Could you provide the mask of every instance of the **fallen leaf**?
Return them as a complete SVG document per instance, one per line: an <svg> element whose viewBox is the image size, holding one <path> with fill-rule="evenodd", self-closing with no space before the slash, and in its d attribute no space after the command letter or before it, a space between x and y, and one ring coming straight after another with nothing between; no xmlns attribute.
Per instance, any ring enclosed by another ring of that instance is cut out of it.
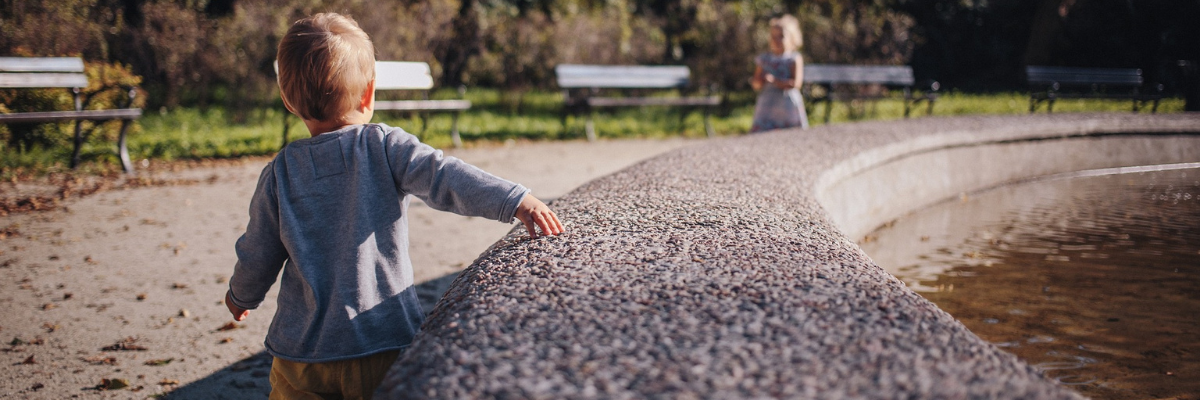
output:
<svg viewBox="0 0 1200 400"><path fill-rule="evenodd" d="M115 390L125 388L129 386L128 380L117 378L111 379L102 379L101 383L95 387L100 390Z"/></svg>
<svg viewBox="0 0 1200 400"><path fill-rule="evenodd" d="M170 385L178 385L179 381L175 379L163 379L157 384L165 386Z"/></svg>
<svg viewBox="0 0 1200 400"><path fill-rule="evenodd" d="M45 387L45 385L41 383L35 383L30 389L30 390L35 391L39 390Z"/></svg>
<svg viewBox="0 0 1200 400"><path fill-rule="evenodd" d="M172 289L183 289L188 288L188 285L184 283L175 283L172 285Z"/></svg>
<svg viewBox="0 0 1200 400"><path fill-rule="evenodd" d="M72 298L73 298L73 293L67 292L69 293L64 293L63 298L63 300L68 300Z"/></svg>
<svg viewBox="0 0 1200 400"><path fill-rule="evenodd" d="M237 329L241 327L241 326L236 323L231 321L221 326L216 329L218 331L228 331Z"/></svg>
<svg viewBox="0 0 1200 400"><path fill-rule="evenodd" d="M84 262L88 263L89 264L96 264L96 261L89 255L84 258Z"/></svg>
<svg viewBox="0 0 1200 400"><path fill-rule="evenodd" d="M189 310L185 309L181 309L178 314L179 317L181 317L185 318L190 317L190 313Z"/></svg>
<svg viewBox="0 0 1200 400"><path fill-rule="evenodd" d="M232 342L234 339L231 337L224 337L226 338L222 338L219 343L223 344Z"/></svg>
<svg viewBox="0 0 1200 400"><path fill-rule="evenodd" d="M42 310L50 310L58 307L57 304L53 303L47 303L42 306Z"/></svg>
<svg viewBox="0 0 1200 400"><path fill-rule="evenodd" d="M156 359L145 361L143 365L154 366L161 366L166 365L175 360L172 358L168 358L166 359Z"/></svg>
<svg viewBox="0 0 1200 400"><path fill-rule="evenodd" d="M105 347L100 350L105 351L144 351L148 348L135 344L135 343L141 339L133 337L128 337L110 346Z"/></svg>
<svg viewBox="0 0 1200 400"><path fill-rule="evenodd" d="M216 283L221 284L227 282L227 278L223 276L216 278Z"/></svg>
<svg viewBox="0 0 1200 400"><path fill-rule="evenodd" d="M117 365L117 359L114 357L101 354L91 357L85 358L81 358L81 360L88 363L92 365Z"/></svg>
<svg viewBox="0 0 1200 400"><path fill-rule="evenodd" d="M48 322L42 325L42 328L47 330L49 332L47 333L52 333L59 329L61 329L61 326L57 324L53 324Z"/></svg>
<svg viewBox="0 0 1200 400"><path fill-rule="evenodd" d="M28 343L18 337L14 337L10 342L9 345L12 346L17 346L25 344L27 344Z"/></svg>
<svg viewBox="0 0 1200 400"><path fill-rule="evenodd" d="M37 363L34 355L30 355L30 356L25 359L25 360L21 362L21 364L28 365L36 364Z"/></svg>
<svg viewBox="0 0 1200 400"><path fill-rule="evenodd" d="M143 301L147 298L147 294L145 293L141 293L137 295L136 298L139 301Z"/></svg>

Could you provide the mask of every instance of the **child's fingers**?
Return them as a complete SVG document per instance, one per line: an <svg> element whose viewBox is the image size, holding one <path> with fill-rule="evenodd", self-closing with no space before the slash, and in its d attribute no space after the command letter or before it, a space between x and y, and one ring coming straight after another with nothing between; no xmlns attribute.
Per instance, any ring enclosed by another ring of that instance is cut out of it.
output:
<svg viewBox="0 0 1200 400"><path fill-rule="evenodd" d="M552 229L555 231L552 233L556 235L565 232L565 230L561 222L557 216L553 211L548 211L548 219Z"/></svg>
<svg viewBox="0 0 1200 400"><path fill-rule="evenodd" d="M526 228L530 238L534 238L538 237L534 221L535 217L531 214L529 217L521 219L522 223Z"/></svg>
<svg viewBox="0 0 1200 400"><path fill-rule="evenodd" d="M535 221L543 234L546 235L552 235L556 234L553 227L551 221L547 218L545 211L535 213Z"/></svg>

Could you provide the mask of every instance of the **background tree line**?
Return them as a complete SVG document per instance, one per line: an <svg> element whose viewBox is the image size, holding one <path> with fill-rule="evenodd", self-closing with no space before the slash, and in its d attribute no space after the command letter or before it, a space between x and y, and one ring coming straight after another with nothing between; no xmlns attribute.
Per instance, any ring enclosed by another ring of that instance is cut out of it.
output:
<svg viewBox="0 0 1200 400"><path fill-rule="evenodd" d="M352 15L374 40L379 60L428 61L442 86L490 86L518 93L532 89L554 89L553 66L562 63L630 64L687 64L698 88L716 87L723 92L747 90L753 55L766 49L768 18L789 12L801 19L805 45L802 51L808 63L912 64L919 79L936 79L949 88L972 91L1022 90L1025 64L1143 68L1149 80L1163 82L1172 90L1182 78L1176 60L1200 60L1200 0L487 0L0 0L0 56L47 56L80 55L89 61L123 65L142 78L149 108L218 105L239 109L276 101L273 64L276 44L292 21L313 13L330 10Z"/></svg>

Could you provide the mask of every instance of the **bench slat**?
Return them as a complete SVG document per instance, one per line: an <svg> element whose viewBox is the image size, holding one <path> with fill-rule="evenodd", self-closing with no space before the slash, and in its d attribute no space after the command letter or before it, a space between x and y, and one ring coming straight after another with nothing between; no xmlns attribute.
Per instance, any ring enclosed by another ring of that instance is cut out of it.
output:
<svg viewBox="0 0 1200 400"><path fill-rule="evenodd" d="M703 97L682 97L678 98L664 97L648 97L626 98L598 97L591 97L587 99L588 105L594 107L646 106L715 106L720 104L720 98L717 96L707 96Z"/></svg>
<svg viewBox="0 0 1200 400"><path fill-rule="evenodd" d="M1110 85L1139 86L1143 83L1142 71L1138 69L1058 67L1033 66L1027 67L1027 81L1031 84L1049 84L1056 83L1072 85L1089 85L1093 84Z"/></svg>
<svg viewBox="0 0 1200 400"><path fill-rule="evenodd" d="M48 122L82 120L100 121L122 119L136 119L142 115L142 109L111 109L109 110L60 111L44 112L34 112L11 114L0 114L0 123L15 123Z"/></svg>
<svg viewBox="0 0 1200 400"><path fill-rule="evenodd" d="M84 64L81 58L75 57L0 57L0 72L84 72Z"/></svg>
<svg viewBox="0 0 1200 400"><path fill-rule="evenodd" d="M397 101L376 101L375 106L375 110L388 111L455 111L468 110L471 106L470 100L399 100Z"/></svg>
<svg viewBox="0 0 1200 400"><path fill-rule="evenodd" d="M905 66L869 66L830 64L813 64L805 66L803 80L809 83L832 84L876 84L899 85L913 85L915 81L911 67Z"/></svg>
<svg viewBox="0 0 1200 400"><path fill-rule="evenodd" d="M684 66L611 66L562 64L555 67L558 85L563 88L665 88L682 87L688 85L690 73L688 67Z"/></svg>
<svg viewBox="0 0 1200 400"><path fill-rule="evenodd" d="M79 73L0 73L0 88L82 88L87 87L88 82L85 74Z"/></svg>

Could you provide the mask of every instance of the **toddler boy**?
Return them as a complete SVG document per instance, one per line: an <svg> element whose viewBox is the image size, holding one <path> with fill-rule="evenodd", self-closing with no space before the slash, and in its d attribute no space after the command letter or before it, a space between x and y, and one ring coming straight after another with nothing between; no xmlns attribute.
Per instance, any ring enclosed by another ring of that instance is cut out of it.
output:
<svg viewBox="0 0 1200 400"><path fill-rule="evenodd" d="M413 271L408 252L407 195L417 196L434 209L510 222L514 217L523 222L531 237L560 234L564 229L554 212L522 186L494 176L419 142L417 138L398 128L369 123L374 107L375 58L372 42L351 18L326 12L296 22L280 42L277 55L281 95L288 110L302 118L312 136L289 144L263 169L250 205L250 223L235 247L238 258L224 303L238 322L259 306L282 268L278 307L265 341L266 350L275 357L270 376L273 398L369 398L399 353L410 344L424 317L413 287Z"/></svg>

